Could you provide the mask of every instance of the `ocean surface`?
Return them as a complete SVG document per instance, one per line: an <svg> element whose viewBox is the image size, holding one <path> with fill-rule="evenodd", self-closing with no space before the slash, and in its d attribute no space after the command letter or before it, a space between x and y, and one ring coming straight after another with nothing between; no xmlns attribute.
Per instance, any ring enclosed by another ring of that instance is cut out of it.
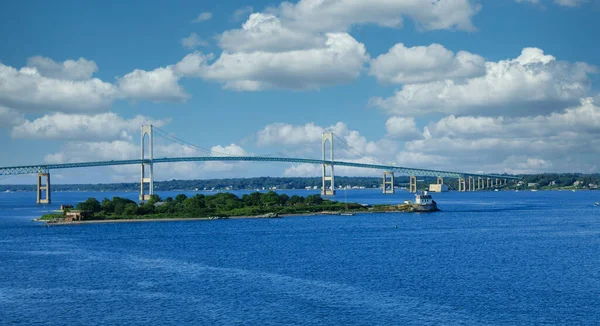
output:
<svg viewBox="0 0 600 326"><path fill-rule="evenodd" d="M116 195L136 199L137 193L55 192L52 205L35 205L35 192L0 193L0 325L183 325L598 325L600 321L600 208L593 203L600 200L600 191L502 191L432 194L442 212L432 213L360 214L353 216L298 216L275 219L238 219L203 221L115 223L45 227L32 219L63 204L74 204L90 197L102 198ZM348 202L371 203L398 203L415 197L404 191L385 196L376 190L347 190ZM285 193L305 195L316 192L300 190ZM343 202L347 196L341 190L335 198ZM163 198L178 193L159 193Z"/></svg>

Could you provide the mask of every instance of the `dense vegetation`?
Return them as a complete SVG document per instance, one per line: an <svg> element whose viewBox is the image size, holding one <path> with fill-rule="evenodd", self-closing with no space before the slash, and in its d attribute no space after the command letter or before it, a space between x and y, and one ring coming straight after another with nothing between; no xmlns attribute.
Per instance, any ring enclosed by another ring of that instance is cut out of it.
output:
<svg viewBox="0 0 600 326"><path fill-rule="evenodd" d="M360 210L366 210L362 205L355 203L341 203L324 199L318 194L303 197L295 195L291 196L270 191L266 193L256 192L244 195L240 198L231 193L221 193L207 196L200 194L190 197L180 193L174 198L168 197L164 201L157 195L152 195L151 199L144 203L139 204L131 200L119 197L105 198L100 202L95 198L91 198L76 205L75 209L93 214L88 219L156 218L172 218L248 216L257 216L269 213L282 214L294 214L327 211ZM61 217L54 214L48 214L41 219L51 219Z"/></svg>

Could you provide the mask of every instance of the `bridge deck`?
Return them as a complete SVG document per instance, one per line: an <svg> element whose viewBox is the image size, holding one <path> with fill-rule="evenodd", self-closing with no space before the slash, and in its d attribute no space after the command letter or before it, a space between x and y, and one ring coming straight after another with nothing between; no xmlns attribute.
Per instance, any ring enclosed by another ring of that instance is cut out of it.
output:
<svg viewBox="0 0 600 326"><path fill-rule="evenodd" d="M496 175L467 173L435 170L411 168L392 165L381 165L339 161L333 161L333 165L350 167L393 171L398 174L407 175L458 178L471 176L475 177L513 179L520 179L515 177ZM25 174L46 173L55 169L80 168L91 167L139 164L143 162L151 162L148 160L135 159L131 160L118 160L74 163L52 164L6 167L0 167L0 176ZM190 162L223 161L242 161L265 162L300 163L315 164L332 163L329 161L325 161L317 159L292 158L247 156L206 156L204 157L188 157L158 158L151 161L155 163Z"/></svg>

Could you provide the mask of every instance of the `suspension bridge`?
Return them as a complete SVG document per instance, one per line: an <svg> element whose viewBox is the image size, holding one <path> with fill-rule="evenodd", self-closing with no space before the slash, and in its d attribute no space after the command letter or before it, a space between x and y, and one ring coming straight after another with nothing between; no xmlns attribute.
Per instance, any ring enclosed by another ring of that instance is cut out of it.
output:
<svg viewBox="0 0 600 326"><path fill-rule="evenodd" d="M508 180L518 180L519 178L510 176L446 171L396 166L392 164L383 164L365 155L351 146L345 141L331 132L322 133L321 147L322 159L316 159L287 157L279 151L278 156L237 156L205 149L178 138L152 125L141 126L141 159L116 160L87 162L0 167L0 176L7 176L29 174L37 174L37 190L36 203L41 204L47 204L51 202L51 191L50 174L51 170L130 165L140 165L140 201L148 200L154 192L154 175L153 170L155 164L183 162L261 162L315 164L322 167L322 181L321 194L327 196L335 195L336 191L335 185L334 166L340 166L383 171L383 180L382 185L383 193L394 194L394 178L395 174L410 176L409 192L417 192L417 176L426 177L437 177L437 184L443 184L444 178L458 178L458 191L474 191L507 184ZM202 156L171 157L153 158L153 139L155 135L206 154ZM351 154L373 161L373 164L334 160L334 138L340 144L340 148Z"/></svg>

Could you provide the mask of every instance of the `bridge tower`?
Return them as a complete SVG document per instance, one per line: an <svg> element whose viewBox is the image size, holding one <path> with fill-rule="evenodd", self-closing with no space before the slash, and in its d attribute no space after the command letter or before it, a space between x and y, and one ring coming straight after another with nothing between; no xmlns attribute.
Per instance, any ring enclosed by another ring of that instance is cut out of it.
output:
<svg viewBox="0 0 600 326"><path fill-rule="evenodd" d="M50 178L50 174L51 173L48 172L44 173L38 173L37 187L36 202L38 204L50 204L51 202L51 193ZM43 199L42 197L42 193L45 192L45 195ZM42 182L45 177L45 186Z"/></svg>
<svg viewBox="0 0 600 326"><path fill-rule="evenodd" d="M394 184L394 172L392 171L384 171L383 174L383 185L382 183L383 194L393 194L395 193ZM389 190L388 188L389 185Z"/></svg>
<svg viewBox="0 0 600 326"><path fill-rule="evenodd" d="M437 184L443 185L444 184L444 180L443 177L437 177Z"/></svg>
<svg viewBox="0 0 600 326"><path fill-rule="evenodd" d="M458 180L458 191L461 192L465 192L466 190L466 181L464 177L460 177Z"/></svg>
<svg viewBox="0 0 600 326"><path fill-rule="evenodd" d="M334 168L333 163L334 159L333 138L333 132L326 132L322 134L322 158L323 162L322 167L322 190L321 194L324 196L335 195L334 172ZM326 146L329 142L329 159L326 159ZM330 186L327 185L327 181L330 181ZM327 164L326 161L330 161Z"/></svg>
<svg viewBox="0 0 600 326"><path fill-rule="evenodd" d="M416 176L410 176L409 183L409 192L414 193L418 192L417 191L417 180Z"/></svg>
<svg viewBox="0 0 600 326"><path fill-rule="evenodd" d="M141 166L141 174L140 193L139 200L144 201L149 200L151 195L153 195L153 125L145 125L141 127L141 157L142 161ZM146 152L145 139L146 134L148 137L148 158L145 157ZM145 187L147 183L149 186L148 194L146 194ZM148 167L148 177L146 177L146 167ZM150 160L147 162L144 160Z"/></svg>

